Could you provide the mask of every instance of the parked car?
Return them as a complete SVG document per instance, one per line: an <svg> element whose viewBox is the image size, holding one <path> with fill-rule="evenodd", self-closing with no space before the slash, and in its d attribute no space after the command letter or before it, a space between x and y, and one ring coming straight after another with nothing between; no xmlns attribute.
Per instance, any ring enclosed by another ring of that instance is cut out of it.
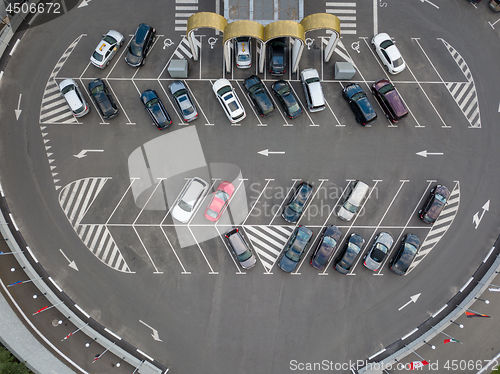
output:
<svg viewBox="0 0 500 374"><path fill-rule="evenodd" d="M301 81L309 111L314 112L324 110L326 106L319 75L316 69L312 68L308 68L301 71Z"/></svg>
<svg viewBox="0 0 500 374"><path fill-rule="evenodd" d="M155 39L156 30L150 26L142 22L138 27L128 48L127 54L125 58L126 63L133 67L138 67L144 65L149 50L153 43Z"/></svg>
<svg viewBox="0 0 500 374"><path fill-rule="evenodd" d="M198 117L198 113L194 104L191 96L184 82L180 81L174 81L169 85L169 89L172 96L173 100L176 104L185 122L190 122L194 120Z"/></svg>
<svg viewBox="0 0 500 374"><path fill-rule="evenodd" d="M374 271L378 271L381 264L392 246L393 242L393 238L390 234L385 232L381 232L375 239L373 244L369 252L365 255L364 260L364 266L370 270Z"/></svg>
<svg viewBox="0 0 500 374"><path fill-rule="evenodd" d="M222 181L219 185L217 189L214 193L210 202L207 207L205 211L205 218L213 222L217 222L219 220L228 204L231 197L235 189L234 185L226 181Z"/></svg>
<svg viewBox="0 0 500 374"><path fill-rule="evenodd" d="M141 94L141 100L152 119L155 126L161 130L168 128L172 125L172 121L169 115L160 99L155 91L151 89L148 89Z"/></svg>
<svg viewBox="0 0 500 374"><path fill-rule="evenodd" d="M243 237L239 232L238 228L234 228L225 234L225 236L233 253L240 263L243 268L248 270L255 266L256 262L256 259L250 248L250 247Z"/></svg>
<svg viewBox="0 0 500 374"><path fill-rule="evenodd" d="M312 267L320 271L325 269L328 264L331 260L338 245L340 241L342 234L340 230L336 225L330 225L325 227L323 231L316 247L311 257L310 263Z"/></svg>
<svg viewBox="0 0 500 374"><path fill-rule="evenodd" d="M64 80L59 83L59 88L62 96L63 96L75 117L81 117L89 112L89 107L82 94L76 82L73 79L69 78Z"/></svg>
<svg viewBox="0 0 500 374"><path fill-rule="evenodd" d="M349 187L349 191L346 196L344 201L339 208L337 212L338 217L344 220L349 221L352 219L365 199L369 191L369 186L362 181L356 180Z"/></svg>
<svg viewBox="0 0 500 374"><path fill-rule="evenodd" d="M390 74L397 74L404 70L406 66L404 61L399 50L392 40L388 34L384 33L379 33L373 37L371 43L373 47L378 55L382 63Z"/></svg>
<svg viewBox="0 0 500 374"><path fill-rule="evenodd" d="M235 39L236 63L237 68L250 68L252 64L252 58L251 37L239 37Z"/></svg>
<svg viewBox="0 0 500 374"><path fill-rule="evenodd" d="M296 97L288 82L280 80L272 84L272 89L277 97L285 112L287 116L291 119L297 118L302 113L302 109L298 102Z"/></svg>
<svg viewBox="0 0 500 374"><path fill-rule="evenodd" d="M417 254L420 247L420 239L416 235L409 233L402 239L401 244L396 254L390 261L390 269L395 273L399 275L405 275L414 259Z"/></svg>
<svg viewBox="0 0 500 374"><path fill-rule="evenodd" d="M224 111L231 123L236 123L240 121L246 117L245 110L240 101L236 93L228 80L223 78L214 82L212 87L214 92Z"/></svg>
<svg viewBox="0 0 500 374"><path fill-rule="evenodd" d="M283 75L286 71L286 67L288 58L288 49L285 36L280 38L276 38L269 42L268 47L267 56L268 54L268 68L271 75L275 75L279 76Z"/></svg>
<svg viewBox="0 0 500 374"><path fill-rule="evenodd" d="M450 192L444 185L438 185L432 189L428 198L423 207L419 212L419 216L422 221L429 224L433 224L437 219L441 213L450 196Z"/></svg>
<svg viewBox="0 0 500 374"><path fill-rule="evenodd" d="M284 220L290 223L296 223L300 218L303 212L304 207L305 207L312 197L314 188L313 186L305 182L301 182L295 189L293 193L288 200L283 209L282 216Z"/></svg>
<svg viewBox="0 0 500 374"><path fill-rule="evenodd" d="M88 87L90 94L103 118L104 119L112 119L118 115L119 111L111 95L108 90L106 85L103 80L99 79L95 79L88 84Z"/></svg>
<svg viewBox="0 0 500 374"><path fill-rule="evenodd" d="M335 261L334 265L334 269L345 275L349 272L358 254L360 253L365 241L359 234L352 233L349 238L346 242L343 249L338 256Z"/></svg>
<svg viewBox="0 0 500 374"><path fill-rule="evenodd" d="M194 177L187 182L173 206L171 214L173 218L182 223L187 223L195 212L197 208L201 203L209 185L203 180L197 177Z"/></svg>
<svg viewBox="0 0 500 374"><path fill-rule="evenodd" d="M491 9L496 12L500 12L500 0L490 0L489 5L490 9Z"/></svg>
<svg viewBox="0 0 500 374"><path fill-rule="evenodd" d="M352 83L343 88L343 97L348 103L355 116L357 122L363 125L368 125L372 123L377 119L377 115L373 107L365 93L362 89L358 83Z"/></svg>
<svg viewBox="0 0 500 374"><path fill-rule="evenodd" d="M394 86L387 80L383 79L377 81L373 84L371 89L372 93L381 107L385 114L388 119L393 123L397 122L408 115L408 110L398 92Z"/></svg>
<svg viewBox="0 0 500 374"><path fill-rule="evenodd" d="M278 267L282 270L289 273L293 271L297 266L300 261L307 251L311 243L313 232L308 228L304 226L298 226L292 234L280 256L278 259Z"/></svg>
<svg viewBox="0 0 500 374"><path fill-rule="evenodd" d="M102 69L109 65L111 60L118 50L124 43L124 36L119 32L114 30L110 30L103 38L97 46L94 52L90 58L91 63L97 67Z"/></svg>
<svg viewBox="0 0 500 374"><path fill-rule="evenodd" d="M264 85L259 77L255 75L252 75L244 80L244 86L258 113L263 117L267 117L273 114L275 110L275 107Z"/></svg>

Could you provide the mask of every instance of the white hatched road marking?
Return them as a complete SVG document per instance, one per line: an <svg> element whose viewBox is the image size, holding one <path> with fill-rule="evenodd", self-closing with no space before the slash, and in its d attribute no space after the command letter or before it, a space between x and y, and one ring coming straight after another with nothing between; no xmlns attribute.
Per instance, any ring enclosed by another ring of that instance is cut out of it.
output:
<svg viewBox="0 0 500 374"><path fill-rule="evenodd" d="M356 34L356 2L326 2L326 13L334 14L339 18L340 24L341 34Z"/></svg>
<svg viewBox="0 0 500 374"><path fill-rule="evenodd" d="M350 56L346 48L340 39L336 47L335 46L334 52L344 60L350 63L354 66L356 67L356 65ZM329 42L329 38L321 38L324 45L326 46Z"/></svg>
<svg viewBox="0 0 500 374"><path fill-rule="evenodd" d="M194 14L193 11L196 12L198 9L198 0L175 0L176 5L175 10L176 11L175 16L175 31L187 32L187 29L187 18ZM178 4L189 4L188 6L182 5L179 6ZM186 26L181 26L185 24Z"/></svg>
<svg viewBox="0 0 500 374"><path fill-rule="evenodd" d="M479 103L474 80L467 64L461 55L449 44L443 39L438 39L441 40L461 70L468 82L466 83L459 83L453 82L445 83L445 85L466 118L472 128L481 128L481 123Z"/></svg>
<svg viewBox="0 0 500 374"><path fill-rule="evenodd" d="M193 58L193 57L189 43L186 37L183 37L173 54L174 55L178 58L180 59L184 59L188 58L189 59ZM199 49L200 45L201 47L201 42L196 37L195 39L195 43Z"/></svg>
<svg viewBox="0 0 500 374"><path fill-rule="evenodd" d="M246 225L243 228L264 268L266 273L270 273L276 261L289 238L293 232L294 228L293 226L268 226Z"/></svg>
<svg viewBox="0 0 500 374"><path fill-rule="evenodd" d="M451 193L446 205L424 240L414 260L408 270L407 274L411 272L426 256L435 246L445 234L456 216L460 203L460 188L458 180L455 186Z"/></svg>
<svg viewBox="0 0 500 374"><path fill-rule="evenodd" d="M95 178L86 178L75 181L67 185L60 191L59 198L59 202L61 207L73 228L87 248L101 261L115 270L128 273L132 272L126 262L114 240L106 224L82 224L80 223L95 199L106 183L110 178L97 177Z"/></svg>
<svg viewBox="0 0 500 374"><path fill-rule="evenodd" d="M40 108L39 123L64 124L77 124L78 122L72 113L66 102L59 92L59 88L55 79L58 73L78 43L85 34L81 34L78 38L74 40L61 56L51 73L47 82L45 88Z"/></svg>

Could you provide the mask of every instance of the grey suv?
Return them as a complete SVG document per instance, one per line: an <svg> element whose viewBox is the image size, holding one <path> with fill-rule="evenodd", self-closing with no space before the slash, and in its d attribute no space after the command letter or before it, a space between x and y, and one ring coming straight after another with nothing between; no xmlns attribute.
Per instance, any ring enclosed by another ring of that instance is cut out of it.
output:
<svg viewBox="0 0 500 374"><path fill-rule="evenodd" d="M229 245L234 254L244 269L250 269L256 265L256 259L251 250L249 246L239 232L238 228L234 228L225 234L226 239L227 238Z"/></svg>

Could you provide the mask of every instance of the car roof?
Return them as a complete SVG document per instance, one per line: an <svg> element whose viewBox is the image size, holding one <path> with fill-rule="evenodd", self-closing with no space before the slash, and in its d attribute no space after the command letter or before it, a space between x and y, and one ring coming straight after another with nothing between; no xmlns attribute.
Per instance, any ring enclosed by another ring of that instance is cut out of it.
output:
<svg viewBox="0 0 500 374"><path fill-rule="evenodd" d="M195 177L190 181L188 186L182 198L182 200L187 201L194 201L205 188L206 188L207 184L205 181L199 178Z"/></svg>
<svg viewBox="0 0 500 374"><path fill-rule="evenodd" d="M138 27L134 36L137 43L142 43L145 39L146 36L148 32L151 28L152 27L144 23L141 23Z"/></svg>

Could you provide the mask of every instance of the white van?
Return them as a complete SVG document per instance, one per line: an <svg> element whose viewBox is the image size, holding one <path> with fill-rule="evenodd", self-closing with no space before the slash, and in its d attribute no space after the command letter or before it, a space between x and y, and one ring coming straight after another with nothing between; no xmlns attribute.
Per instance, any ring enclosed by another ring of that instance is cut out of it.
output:
<svg viewBox="0 0 500 374"><path fill-rule="evenodd" d="M308 68L301 71L301 80L309 111L314 112L320 111L325 109L325 101L323 93L319 75L316 69L312 68Z"/></svg>
<svg viewBox="0 0 500 374"><path fill-rule="evenodd" d="M370 189L368 185L361 181L357 180L354 184L351 190L346 198L344 202L340 207L337 213L338 217L349 222L357 212L359 207L361 206L368 193Z"/></svg>

